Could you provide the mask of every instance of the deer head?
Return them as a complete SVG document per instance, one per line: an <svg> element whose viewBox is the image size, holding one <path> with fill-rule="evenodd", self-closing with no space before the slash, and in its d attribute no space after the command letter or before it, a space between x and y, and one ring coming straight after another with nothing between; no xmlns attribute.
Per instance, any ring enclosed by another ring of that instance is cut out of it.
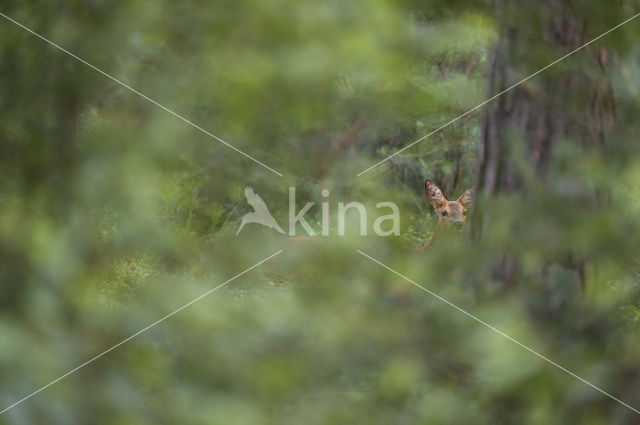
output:
<svg viewBox="0 0 640 425"><path fill-rule="evenodd" d="M432 181L427 179L425 183L425 191L428 202L434 207L439 218L434 237L441 231L448 229L462 230L466 222L468 211L471 205L472 199L472 189L465 190L461 196L455 201L447 201L439 187Z"/></svg>

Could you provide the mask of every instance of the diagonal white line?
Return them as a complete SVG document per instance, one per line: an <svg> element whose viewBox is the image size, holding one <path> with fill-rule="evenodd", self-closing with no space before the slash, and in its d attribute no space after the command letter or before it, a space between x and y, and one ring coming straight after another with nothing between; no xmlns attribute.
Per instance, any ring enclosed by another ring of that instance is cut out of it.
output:
<svg viewBox="0 0 640 425"><path fill-rule="evenodd" d="M577 52L610 33L640 16L640 12L612 28L577 48L551 63L542 68L520 81L514 84L476 106L459 116L443 125L392 154L361 172L356 175L358 177L413 146L434 134L438 132L487 104L511 90L567 58Z"/></svg>
<svg viewBox="0 0 640 425"><path fill-rule="evenodd" d="M370 256L358 249L357 252L386 269L433 296L443 302L502 336L563 371L617 402L640 415L640 411L601 389L555 362L520 342L496 328L490 325L482 320L428 289Z"/></svg>
<svg viewBox="0 0 640 425"><path fill-rule="evenodd" d="M219 285L203 294L177 309L125 339L73 369L35 391L12 404L1 411L0 414L7 412L7 411L32 397L70 375L93 362L108 353L122 345L174 315L217 290L223 287L234 280L279 254L283 251L280 250L250 267Z"/></svg>
<svg viewBox="0 0 640 425"><path fill-rule="evenodd" d="M0 12L0 16L6 19L34 35L57 49L63 52L96 71L101 74L153 104L181 120L205 134L223 144L256 163L276 174L282 177L283 175L277 171L261 162L248 154L208 131L170 109L164 106L142 93L136 90L125 83L84 60L55 43L6 15Z"/></svg>

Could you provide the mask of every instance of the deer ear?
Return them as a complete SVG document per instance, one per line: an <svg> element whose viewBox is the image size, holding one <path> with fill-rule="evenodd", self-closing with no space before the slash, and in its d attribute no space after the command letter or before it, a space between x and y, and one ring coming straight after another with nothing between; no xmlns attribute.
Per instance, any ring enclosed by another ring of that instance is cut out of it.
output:
<svg viewBox="0 0 640 425"><path fill-rule="evenodd" d="M425 182L425 191L428 202L435 208L441 206L447 202L446 198L445 198L440 189L433 181L427 179Z"/></svg>
<svg viewBox="0 0 640 425"><path fill-rule="evenodd" d="M461 204L464 208L468 208L471 205L473 198L472 199L473 192L471 188L469 188L458 198L457 202Z"/></svg>

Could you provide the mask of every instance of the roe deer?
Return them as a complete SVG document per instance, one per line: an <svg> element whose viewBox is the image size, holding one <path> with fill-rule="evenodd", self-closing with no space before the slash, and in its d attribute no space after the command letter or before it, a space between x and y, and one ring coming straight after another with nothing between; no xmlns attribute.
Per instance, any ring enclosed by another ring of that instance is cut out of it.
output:
<svg viewBox="0 0 640 425"><path fill-rule="evenodd" d="M425 191L428 202L434 207L438 216L438 222L433 235L430 241L424 248L429 248L441 234L447 230L454 230L461 232L465 225L469 208L472 202L472 189L470 188L464 191L462 195L455 201L447 201L439 187L432 181L428 179L425 182Z"/></svg>

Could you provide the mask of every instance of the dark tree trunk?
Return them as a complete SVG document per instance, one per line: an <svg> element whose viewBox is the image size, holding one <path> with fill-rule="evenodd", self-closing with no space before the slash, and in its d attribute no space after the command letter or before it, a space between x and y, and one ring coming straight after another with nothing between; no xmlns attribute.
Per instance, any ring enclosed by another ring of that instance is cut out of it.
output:
<svg viewBox="0 0 640 425"><path fill-rule="evenodd" d="M511 160L513 156L509 147L508 138L519 134L525 139L526 157L538 176L545 176L556 145L563 138L579 141L584 148L597 149L605 143L605 130L612 120L614 111L613 98L605 73L607 55L605 49L595 52L593 48L589 47L574 56L583 55L578 62L590 68L584 69L567 66L573 58L569 58L503 95L488 105L485 111L479 148L479 163L477 179L477 187L480 193L489 196L506 191L517 190L521 187L523 178ZM520 36L521 29L511 28L506 22L498 44L493 50L488 77L490 94L498 93L543 67L545 63L520 62L528 59L523 51L540 47L527 45ZM584 23L565 3L552 0L537 1L535 7L548 10L550 24L546 34L540 34L541 39L548 40L551 45L549 51L557 54L548 57L548 63L585 43ZM584 56L589 56L589 60L584 60Z"/></svg>
<svg viewBox="0 0 640 425"><path fill-rule="evenodd" d="M481 131L476 182L476 192L479 198L478 207L473 216L471 230L474 237L479 237L492 219L491 214L482 206L496 195L512 192L525 192L534 193L544 191L554 172L554 160L561 145L568 143L574 151L601 149L606 143L606 131L612 122L615 112L612 90L606 75L607 51L593 44L509 91L486 106ZM585 20L576 14L581 10L567 2L555 0L542 0L528 6L510 1L499 1L495 10L509 19L498 18L499 39L491 54L488 76L488 88L491 95L501 92L588 41L596 34L585 34ZM501 278L509 280L518 268L512 258L505 258L500 270ZM519 22L518 28L509 22ZM583 270L576 270L581 276Z"/></svg>

